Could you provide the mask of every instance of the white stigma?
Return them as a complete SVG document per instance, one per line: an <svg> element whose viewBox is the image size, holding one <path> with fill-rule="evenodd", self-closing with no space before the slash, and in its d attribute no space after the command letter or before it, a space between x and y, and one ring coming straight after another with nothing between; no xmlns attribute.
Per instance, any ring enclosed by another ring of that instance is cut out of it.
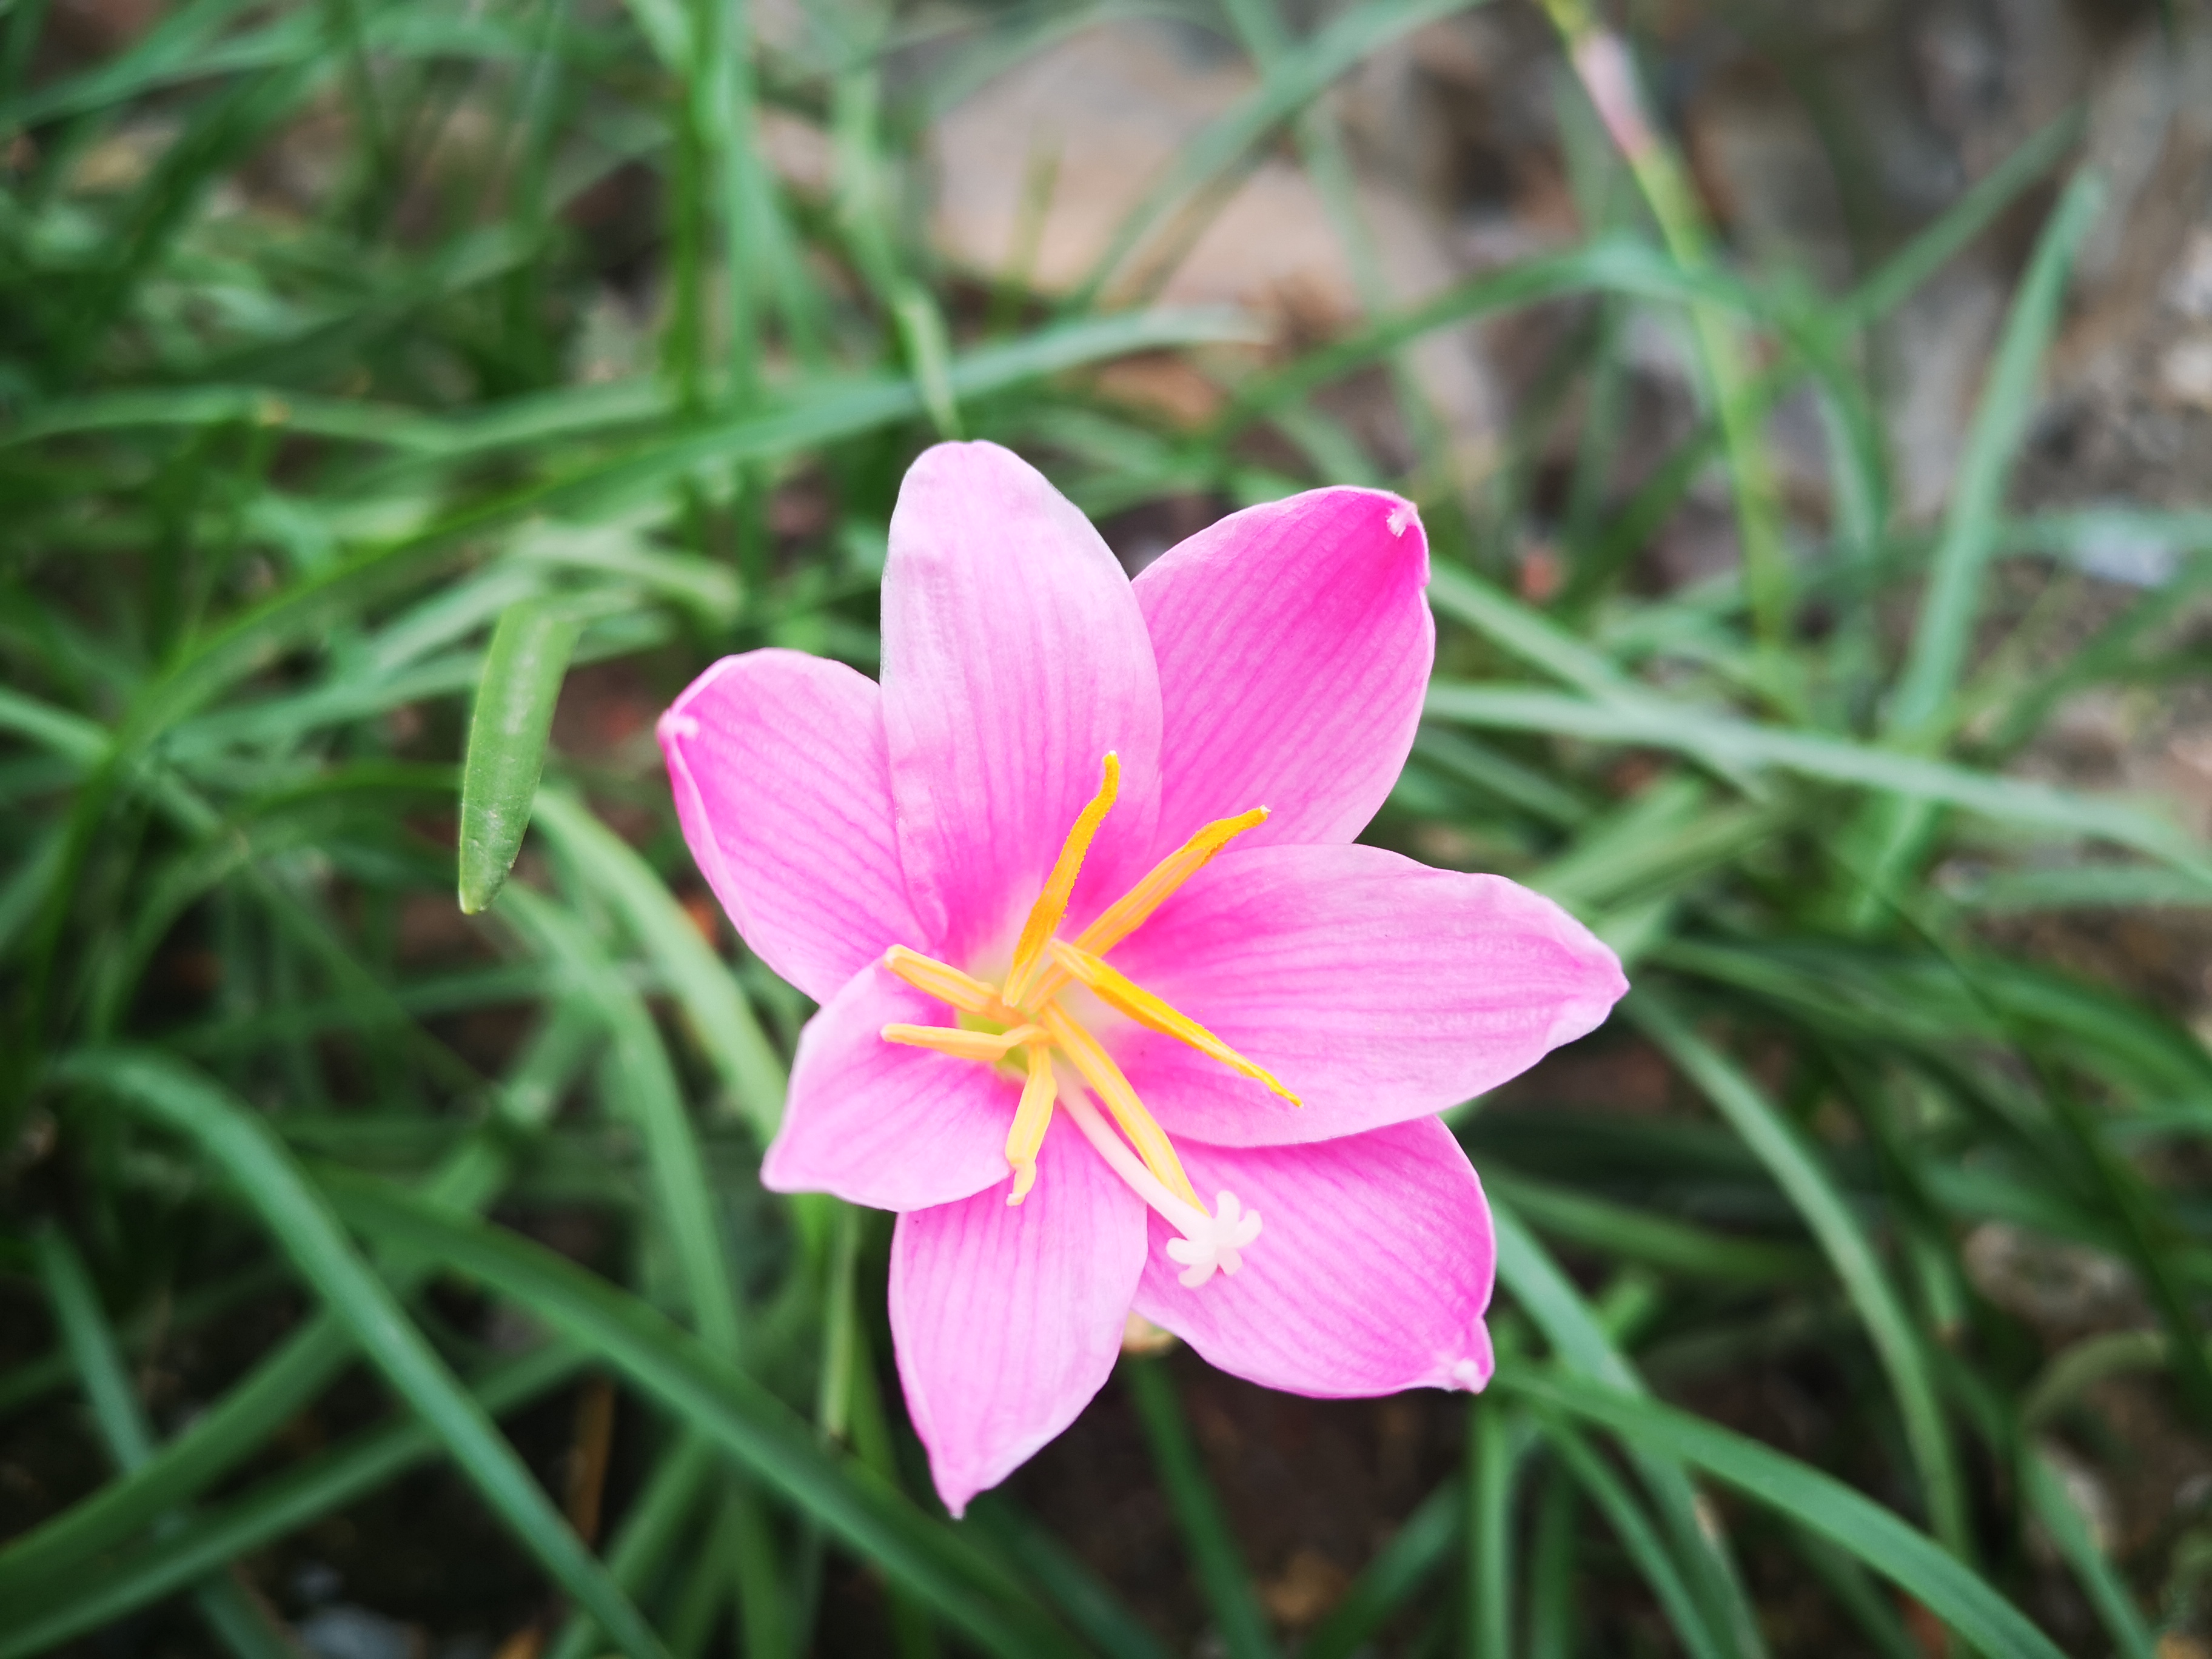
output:
<svg viewBox="0 0 2212 1659"><path fill-rule="evenodd" d="M1140 1198L1183 1236L1165 1243L1165 1254L1187 1268L1178 1278L1186 1287L1197 1288L1210 1280L1216 1270L1232 1276L1242 1267L1241 1252L1257 1240L1262 1222L1258 1212L1246 1212L1234 1194L1225 1190L1217 1194L1217 1213L1211 1215L1170 1192L1105 1121L1080 1088L1063 1086L1058 1103L1104 1160Z"/></svg>
<svg viewBox="0 0 2212 1659"><path fill-rule="evenodd" d="M1179 1280L1187 1288L1196 1288L1207 1282L1217 1270L1233 1277L1242 1268L1241 1251L1255 1243L1261 1230L1261 1218L1256 1211L1246 1214L1235 1194L1224 1190L1217 1194L1216 1212L1211 1217L1199 1216L1197 1226L1185 1225L1185 1237L1168 1241L1164 1248L1170 1259L1186 1267Z"/></svg>

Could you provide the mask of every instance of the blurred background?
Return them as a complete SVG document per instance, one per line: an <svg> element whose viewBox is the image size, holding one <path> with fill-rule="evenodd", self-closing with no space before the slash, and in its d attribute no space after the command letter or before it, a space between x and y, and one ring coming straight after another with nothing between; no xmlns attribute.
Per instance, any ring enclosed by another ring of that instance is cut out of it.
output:
<svg viewBox="0 0 2212 1659"><path fill-rule="evenodd" d="M1517 1656L2212 1656L2212 38L2193 6L2077 0L1273 0L890 6L833 0L5 0L0 61L0 1653L471 1659L708 1655ZM905 465L939 435L990 436L1043 465L1134 569L1230 509L1328 482L1384 485L1418 501L1435 550L1438 672L1412 763L1367 839L1440 866L1504 872L1568 904L1621 951L1638 988L1601 1030L1453 1116L1498 1212L1498 1379L1488 1394L1316 1403L1239 1384L1142 1332L1083 1419L957 1525L938 1509L900 1402L883 1310L889 1218L758 1188L805 1001L743 952L682 846L650 728L672 695L720 654L780 643L874 668L886 521Z"/></svg>

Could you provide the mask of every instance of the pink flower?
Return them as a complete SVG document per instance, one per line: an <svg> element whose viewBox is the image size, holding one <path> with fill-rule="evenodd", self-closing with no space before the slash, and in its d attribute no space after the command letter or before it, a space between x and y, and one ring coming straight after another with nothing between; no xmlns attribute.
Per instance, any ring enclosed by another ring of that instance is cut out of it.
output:
<svg viewBox="0 0 2212 1659"><path fill-rule="evenodd" d="M1496 1085L1598 1024L1626 987L1613 954L1551 902L1498 877L1441 872L1351 842L1384 800L1410 748L1434 653L1425 537L1412 504L1380 492L1332 488L1233 514L1175 548L1131 582L1081 514L1009 451L981 442L933 447L908 473L890 531L880 685L844 665L776 648L723 659L682 694L659 728L688 842L745 941L769 965L822 1005L800 1038L785 1121L762 1166L765 1184L896 1211L889 1308L907 1400L944 1501L955 1514L1060 1432L1106 1381L1133 1309L1237 1376L1309 1395L1346 1396L1486 1382L1493 1239L1477 1177L1437 1112Z"/></svg>

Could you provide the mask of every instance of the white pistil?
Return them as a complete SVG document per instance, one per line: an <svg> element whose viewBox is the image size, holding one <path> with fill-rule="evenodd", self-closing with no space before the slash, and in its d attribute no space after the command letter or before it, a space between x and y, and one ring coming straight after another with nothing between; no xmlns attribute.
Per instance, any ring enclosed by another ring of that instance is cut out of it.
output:
<svg viewBox="0 0 2212 1659"><path fill-rule="evenodd" d="M1245 1212L1234 1194L1224 1190L1217 1194L1217 1213L1211 1216L1171 1193L1105 1121L1084 1091L1062 1082L1058 1102L1097 1152L1125 1182L1182 1235L1164 1246L1170 1258L1185 1266L1179 1281L1192 1289L1206 1284L1217 1269L1232 1276L1241 1268L1241 1251L1256 1241L1262 1225L1258 1212Z"/></svg>
<svg viewBox="0 0 2212 1659"><path fill-rule="evenodd" d="M1201 1235L1169 1241L1164 1247L1170 1258L1186 1266L1179 1278L1182 1284L1194 1289L1206 1283L1217 1269L1232 1277L1241 1267L1241 1251L1256 1240L1261 1230L1261 1219L1257 1212L1245 1213L1235 1194L1224 1189L1217 1194L1217 1210Z"/></svg>

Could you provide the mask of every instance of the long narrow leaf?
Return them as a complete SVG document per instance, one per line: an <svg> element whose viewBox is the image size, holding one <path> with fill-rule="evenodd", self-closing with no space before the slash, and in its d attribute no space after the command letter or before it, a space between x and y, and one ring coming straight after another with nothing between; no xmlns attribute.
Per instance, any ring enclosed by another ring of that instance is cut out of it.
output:
<svg viewBox="0 0 2212 1659"><path fill-rule="evenodd" d="M143 1051L118 1048L81 1052L66 1058L58 1074L64 1081L98 1090L191 1141L247 1198L302 1273L393 1387L437 1433L488 1503L554 1577L591 1611L631 1659L664 1659L659 1640L599 1562L586 1551L480 1405L461 1387L371 1268L362 1261L287 1151L263 1123L205 1079L177 1062Z"/></svg>
<svg viewBox="0 0 2212 1659"><path fill-rule="evenodd" d="M894 1579L906 1585L985 1650L1011 1659L1079 1653L1080 1649L1004 1574L862 1466L823 1449L811 1427L751 1380L647 1304L526 1239L481 1223L458 1218L377 1182L331 1177L325 1188L338 1212L366 1232L430 1255L523 1307L594 1354Z"/></svg>
<svg viewBox="0 0 2212 1659"><path fill-rule="evenodd" d="M462 780L458 894L462 912L473 915L489 908L504 884L527 830L559 690L581 628L580 619L553 601L531 599L509 607L495 629L477 686Z"/></svg>
<svg viewBox="0 0 2212 1659"><path fill-rule="evenodd" d="M1889 1376L1936 1532L1964 1559L1970 1549L1964 1483L1925 1352L1870 1243L1811 1147L1770 1106L1754 1084L1721 1053L1703 1041L1678 1013L1648 990L1638 992L1629 1006L1630 1016L1688 1076L1759 1158L1797 1207L1844 1286Z"/></svg>
<svg viewBox="0 0 2212 1659"><path fill-rule="evenodd" d="M369 1431L195 1516L188 1529L10 1595L15 1618L0 1635L0 1659L27 1659L167 1597L224 1565L276 1542L441 1455L444 1444L428 1427L411 1418ZM500 1368L475 1385L475 1396L486 1412L497 1415L526 1404L573 1376L585 1361L575 1348L553 1343Z"/></svg>
<svg viewBox="0 0 2212 1659"><path fill-rule="evenodd" d="M1825 1474L1756 1442L1690 1414L1580 1379L1529 1366L1502 1367L1492 1386L1604 1427L1632 1444L1680 1458L1828 1539L1904 1589L1990 1659L2063 1659L2062 1650L1969 1567L1881 1505Z"/></svg>
<svg viewBox="0 0 2212 1659"><path fill-rule="evenodd" d="M1802 731L1756 725L1668 702L1656 695L1637 708L1514 687L1480 686L1439 681L1431 684L1425 708L1431 717L1498 729L1526 731L1679 751L1721 766L1755 770L1771 768L1820 781L1957 806L2014 826L2107 840L2160 858L2212 890L2212 866L2183 831L2142 811L2058 789Z"/></svg>

